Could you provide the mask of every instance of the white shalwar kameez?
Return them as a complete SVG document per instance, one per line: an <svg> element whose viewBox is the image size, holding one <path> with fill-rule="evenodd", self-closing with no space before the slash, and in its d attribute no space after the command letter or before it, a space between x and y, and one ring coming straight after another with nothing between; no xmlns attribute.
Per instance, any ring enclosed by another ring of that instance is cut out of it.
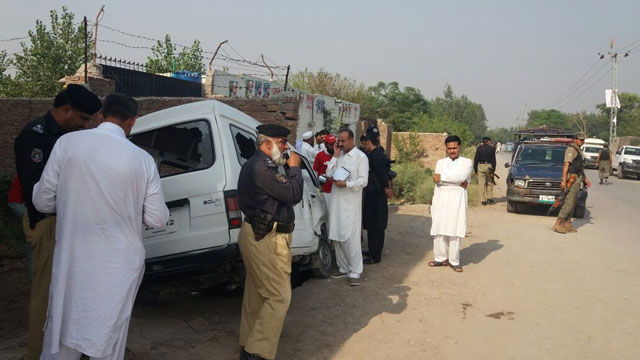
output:
<svg viewBox="0 0 640 360"><path fill-rule="evenodd" d="M308 161L313 165L316 156L318 152L314 149L314 147L306 142L302 141L300 153L307 158Z"/></svg>
<svg viewBox="0 0 640 360"><path fill-rule="evenodd" d="M432 225L430 233L434 238L434 259L438 262L448 261L453 266L459 266L459 258L460 240L465 237L466 229L467 203L467 191L459 185L465 181L470 184L473 165L473 161L467 158L459 157L454 161L447 157L437 161L434 173L440 175L441 182L435 186L431 209Z"/></svg>
<svg viewBox="0 0 640 360"><path fill-rule="evenodd" d="M79 359L82 353L94 359L123 359L130 318L135 297L144 272L145 250L142 243L142 223L155 228L164 226L170 216L164 200L157 169L152 157L127 139L122 128L106 121L94 129L75 132L62 136L56 143L39 182L34 186L33 203L38 210L45 213L57 212L56 239L44 344L41 359Z"/></svg>
<svg viewBox="0 0 640 360"><path fill-rule="evenodd" d="M359 278L363 270L361 243L362 209L362 192L368 181L369 164L367 156L361 151L354 147L347 153L341 153L338 158L332 157L327 166L327 176L332 177L337 169L343 167L350 172L346 180L346 187L342 188L333 185L329 205L329 239L336 241L336 260L340 273L347 274L351 278Z"/></svg>

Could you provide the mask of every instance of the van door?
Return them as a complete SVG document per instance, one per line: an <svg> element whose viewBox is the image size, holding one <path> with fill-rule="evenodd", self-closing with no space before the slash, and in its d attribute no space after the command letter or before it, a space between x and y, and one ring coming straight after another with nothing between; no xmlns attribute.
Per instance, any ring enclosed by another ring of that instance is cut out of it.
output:
<svg viewBox="0 0 640 360"><path fill-rule="evenodd" d="M300 156L303 181L303 196L301 202L295 205L294 208L296 219L296 224L293 235L291 248L309 248L313 250L317 247L317 234L320 234L320 222L326 218L326 206L320 190L320 184L307 158Z"/></svg>
<svg viewBox="0 0 640 360"><path fill-rule="evenodd" d="M152 258L223 246L229 243L228 221L226 213L224 193L225 179L224 163L222 159L222 150L219 143L218 130L214 119L202 118L198 119L182 119L165 126L130 136L131 141L148 152L155 160L161 179L164 196L171 214L167 226L158 229L146 228L143 235L147 258Z"/></svg>

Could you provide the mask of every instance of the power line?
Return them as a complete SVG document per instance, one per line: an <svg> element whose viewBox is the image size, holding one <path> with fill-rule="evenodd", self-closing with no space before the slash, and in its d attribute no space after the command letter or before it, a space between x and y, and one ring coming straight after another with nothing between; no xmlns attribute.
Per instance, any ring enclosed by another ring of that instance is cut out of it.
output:
<svg viewBox="0 0 640 360"><path fill-rule="evenodd" d="M608 61L602 64L596 71L583 81L581 85L575 88L564 96L564 99L563 99L559 101L555 101L554 104L558 105L559 107L567 105L565 102L568 98L578 91L588 83L592 79L596 76L604 69L608 62ZM575 101L575 98L568 102L571 103L574 99Z"/></svg>
<svg viewBox="0 0 640 360"><path fill-rule="evenodd" d="M12 41L23 40L29 38L29 36L25 36L23 37L19 37L4 39L0 39L0 42L8 42Z"/></svg>
<svg viewBox="0 0 640 360"><path fill-rule="evenodd" d="M579 98L585 93L596 85L607 75L612 71L610 68L609 70L602 74L597 80L584 90L576 96L567 102L563 103L560 107L560 108L568 105Z"/></svg>
<svg viewBox="0 0 640 360"><path fill-rule="evenodd" d="M631 43L621 48L619 48L621 49L616 51L619 52L624 52L628 50L624 50L630 47L635 44L640 42L640 39L639 39L635 41L634 41Z"/></svg>
<svg viewBox="0 0 640 360"><path fill-rule="evenodd" d="M588 69L583 75L582 75L571 85L560 95L549 104L549 108L550 107L555 104L576 85L594 68L601 59L599 57Z"/></svg>

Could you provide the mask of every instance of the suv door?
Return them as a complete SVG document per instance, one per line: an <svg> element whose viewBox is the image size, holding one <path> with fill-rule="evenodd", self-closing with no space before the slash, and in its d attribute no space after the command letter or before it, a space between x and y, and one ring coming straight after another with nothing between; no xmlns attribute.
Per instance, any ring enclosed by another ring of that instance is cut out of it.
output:
<svg viewBox="0 0 640 360"><path fill-rule="evenodd" d="M625 147L621 147L615 154L613 161L612 168L616 170L618 169L618 166L621 160L622 154Z"/></svg>
<svg viewBox="0 0 640 360"><path fill-rule="evenodd" d="M291 247L294 253L300 253L306 251L305 248L315 251L318 245L318 236L321 230L320 226L326 217L327 212L326 205L320 189L320 184L308 160L304 157L300 155L303 181L303 194L302 201L294 206L296 221Z"/></svg>
<svg viewBox="0 0 640 360"><path fill-rule="evenodd" d="M143 233L143 240L146 250L147 258L152 258L223 246L229 243L229 235L224 196L225 172L219 141L213 141L217 138L217 128L210 119L200 118L174 122L169 125L144 132L135 134L130 137L131 141L149 153L155 160L161 179L163 191L171 216L167 226L159 229L146 228Z"/></svg>

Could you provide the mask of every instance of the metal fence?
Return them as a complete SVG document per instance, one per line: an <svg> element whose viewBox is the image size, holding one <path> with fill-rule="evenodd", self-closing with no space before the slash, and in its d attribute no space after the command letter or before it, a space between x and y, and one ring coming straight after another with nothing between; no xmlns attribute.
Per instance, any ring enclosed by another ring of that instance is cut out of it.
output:
<svg viewBox="0 0 640 360"><path fill-rule="evenodd" d="M130 95L134 97L203 97L203 88L201 83L190 81L145 72L146 68L143 64L102 56L97 56L97 62L102 66L104 78L115 80L116 84L116 92Z"/></svg>

